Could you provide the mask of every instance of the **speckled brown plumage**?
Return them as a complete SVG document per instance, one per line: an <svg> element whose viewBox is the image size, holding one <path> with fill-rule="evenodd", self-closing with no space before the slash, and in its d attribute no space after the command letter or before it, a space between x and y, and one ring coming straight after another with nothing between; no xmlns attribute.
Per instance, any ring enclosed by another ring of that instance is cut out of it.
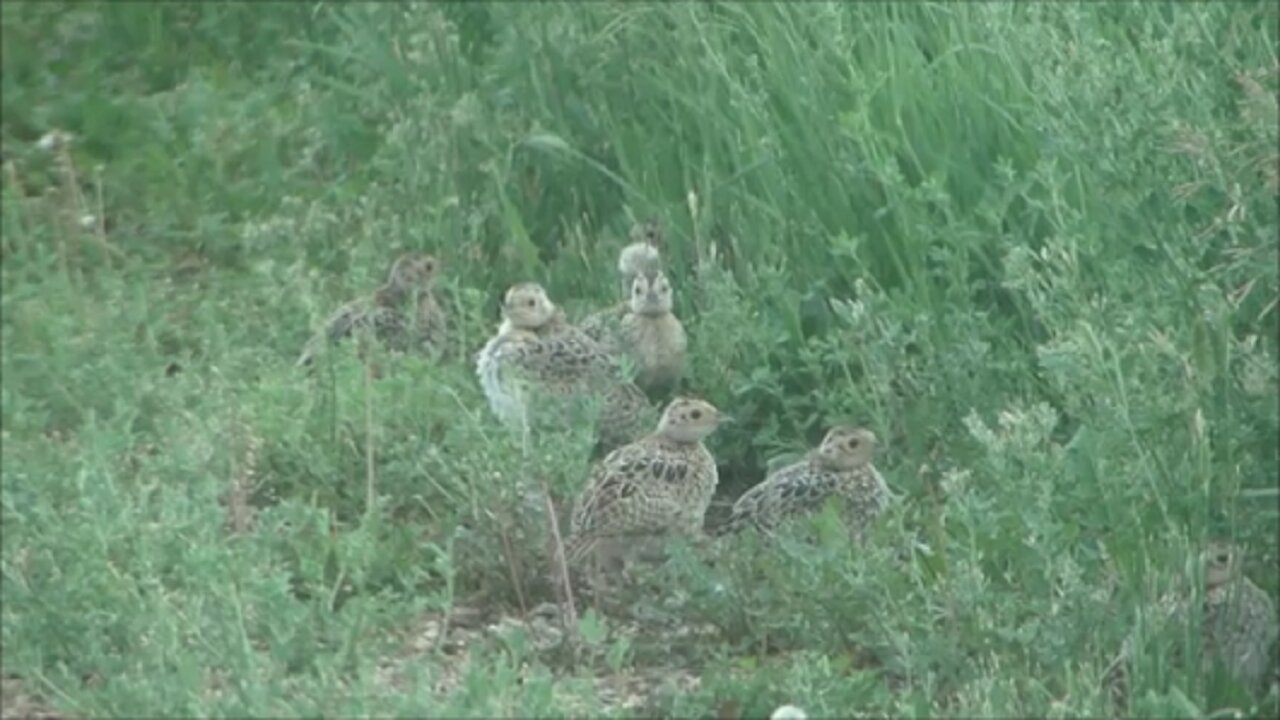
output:
<svg viewBox="0 0 1280 720"><path fill-rule="evenodd" d="M723 535L751 527L769 531L788 519L816 511L831 497L838 496L844 501L845 516L855 534L861 538L869 524L889 506L890 494L886 484L872 463L876 436L867 429L838 426L830 429L819 447L809 452L804 459L776 470L763 481L751 488L736 501L729 518L720 530Z"/></svg>
<svg viewBox="0 0 1280 720"><path fill-rule="evenodd" d="M1204 590L1201 596L1200 632L1202 661L1205 671L1217 663L1252 691L1264 690L1271 647L1280 631L1273 600L1247 577L1242 574L1240 549L1228 542L1212 542L1199 558L1203 569ZM1191 621L1191 605L1195 598L1184 583L1160 598L1155 609L1156 628L1183 625ZM1116 658L1103 674L1117 703L1123 704L1128 692L1128 666L1132 660L1134 637L1127 638Z"/></svg>
<svg viewBox="0 0 1280 720"><path fill-rule="evenodd" d="M698 536L718 481L715 461L702 442L723 421L718 409L704 401L680 397L672 401L664 411L656 431L635 442L616 449L594 466L586 487L576 500L565 555L571 567L610 565L628 556L649 549L671 535Z"/></svg>
<svg viewBox="0 0 1280 720"><path fill-rule="evenodd" d="M521 421L529 410L529 392L548 399L601 398L602 407L597 421L601 443L611 446L639 437L650 409L647 399L634 385L621 379L618 360L575 327L565 321L563 313L536 283L523 283L512 287L504 298L504 322L477 356L477 373L491 407L497 416L509 422Z"/></svg>
<svg viewBox="0 0 1280 720"><path fill-rule="evenodd" d="M443 348L447 333L447 316L434 294L434 282L439 270L439 262L434 256L410 251L397 257L389 270L386 282L370 295L345 304L329 317L320 331L310 339L296 363L300 367L310 366L318 355L327 347L365 330L390 349L398 351L416 350L437 358Z"/></svg>

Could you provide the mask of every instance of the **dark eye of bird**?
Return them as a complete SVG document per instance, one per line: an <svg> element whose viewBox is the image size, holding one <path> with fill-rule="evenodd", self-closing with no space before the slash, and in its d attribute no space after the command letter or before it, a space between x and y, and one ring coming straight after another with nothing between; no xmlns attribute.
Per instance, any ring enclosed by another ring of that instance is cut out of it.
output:
<svg viewBox="0 0 1280 720"><path fill-rule="evenodd" d="M856 449L860 445L860 441L857 439L853 439L848 442L848 447L852 449Z"/></svg>
<svg viewBox="0 0 1280 720"><path fill-rule="evenodd" d="M701 419L702 413L700 410L694 410L690 413L690 417L695 420Z"/></svg>

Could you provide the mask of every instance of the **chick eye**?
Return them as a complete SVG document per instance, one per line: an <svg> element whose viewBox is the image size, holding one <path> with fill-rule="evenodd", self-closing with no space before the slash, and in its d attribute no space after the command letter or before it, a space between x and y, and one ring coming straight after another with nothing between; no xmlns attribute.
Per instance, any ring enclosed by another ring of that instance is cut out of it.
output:
<svg viewBox="0 0 1280 720"><path fill-rule="evenodd" d="M694 410L689 413L692 420L699 420L702 416L702 411L698 410Z"/></svg>
<svg viewBox="0 0 1280 720"><path fill-rule="evenodd" d="M1219 553L1216 558L1217 563L1224 565L1229 563L1230 558L1229 554L1225 553Z"/></svg>
<svg viewBox="0 0 1280 720"><path fill-rule="evenodd" d="M858 448L861 444L859 440L855 438L848 441L847 445L850 449L854 449Z"/></svg>
<svg viewBox="0 0 1280 720"><path fill-rule="evenodd" d="M526 305L530 307L534 307L535 303L532 299L526 301Z"/></svg>

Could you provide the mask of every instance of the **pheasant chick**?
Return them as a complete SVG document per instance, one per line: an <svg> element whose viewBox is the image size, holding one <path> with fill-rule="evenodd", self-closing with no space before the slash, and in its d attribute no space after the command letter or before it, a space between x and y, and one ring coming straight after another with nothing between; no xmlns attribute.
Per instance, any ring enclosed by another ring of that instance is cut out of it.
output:
<svg viewBox="0 0 1280 720"><path fill-rule="evenodd" d="M1204 642L1204 655L1211 661L1221 661L1229 672L1251 688L1260 688L1265 678L1270 649L1280 630L1273 601L1264 591L1243 574L1242 555L1236 546L1228 542L1212 541L1203 555L1205 591L1201 631Z"/></svg>
<svg viewBox="0 0 1280 720"><path fill-rule="evenodd" d="M1273 601L1266 593L1243 574L1240 549L1229 542L1213 541L1199 557L1203 570L1204 587L1200 628L1202 662L1206 671L1218 662L1233 676L1252 691L1264 690L1270 649L1280 632ZM1119 654L1104 674L1104 679L1110 683L1114 699L1122 703L1128 690L1127 665L1133 659L1133 636L1125 641ZM1190 622L1190 594L1182 589L1172 591L1161 598L1158 610L1163 620L1179 624Z"/></svg>
<svg viewBox="0 0 1280 720"><path fill-rule="evenodd" d="M847 516L856 536L862 537L870 523L885 510L891 497L886 483L871 462L878 439L869 429L837 426L829 430L819 447L809 452L803 460L780 468L742 495L734 504L730 517L722 528L722 534L736 532L750 526L766 531L774 529L785 520L817 511L831 496L839 496L846 501Z"/></svg>
<svg viewBox="0 0 1280 720"><path fill-rule="evenodd" d="M672 312L673 304L672 289L664 273L658 271L637 276L633 282L630 303L630 311L621 318L619 335L624 349L635 361L638 371L635 383L646 390L675 385L684 373L687 349L687 337L681 322Z"/></svg>
<svg viewBox="0 0 1280 720"><path fill-rule="evenodd" d="M566 559L571 567L596 569L612 566L634 554L659 549L664 539L672 535L700 536L706 511L719 481L715 460L702 442L725 420L717 408L705 401L679 396L666 407L654 432L641 439L613 450L593 468L586 487L576 500L571 517L571 535L566 545Z"/></svg>
<svg viewBox="0 0 1280 720"><path fill-rule="evenodd" d="M615 442L633 439L640 433L640 422L648 408L647 400L639 390L622 381L617 360L579 330L566 322L563 311L551 301L538 283L521 283L511 287L504 297L502 323L496 335L488 341L477 357L476 371L491 407L497 416L507 422L523 419L527 408L524 387L532 386L544 394L564 398L589 395L603 396L604 406L598 421L598 431L602 438Z"/></svg>
<svg viewBox="0 0 1280 720"><path fill-rule="evenodd" d="M309 367L324 348L343 340L362 330L372 331L375 338L395 351L416 349L436 358L442 350L447 332L447 317L434 292L434 284L440 268L439 262L434 256L417 252L406 252L397 257L389 270L386 282L370 295L345 304L329 317L322 330L309 340L297 362L298 367Z"/></svg>
<svg viewBox="0 0 1280 720"><path fill-rule="evenodd" d="M629 235L630 243L621 251L618 261L618 269L623 297L627 297L636 276L649 273L658 272L663 269L660 248L664 241L661 228L656 221L651 220L632 225Z"/></svg>

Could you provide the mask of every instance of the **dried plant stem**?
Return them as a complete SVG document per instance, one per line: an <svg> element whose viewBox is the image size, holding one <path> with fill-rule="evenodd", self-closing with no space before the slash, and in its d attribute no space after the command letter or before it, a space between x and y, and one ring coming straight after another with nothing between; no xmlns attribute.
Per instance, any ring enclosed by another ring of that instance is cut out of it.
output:
<svg viewBox="0 0 1280 720"><path fill-rule="evenodd" d="M364 365L365 369L365 388L366 458L366 512L371 515L375 511L376 489L375 436L373 418L373 368L371 360L367 360Z"/></svg>
<svg viewBox="0 0 1280 720"><path fill-rule="evenodd" d="M78 177L69 149L69 142L64 141L58 148L58 165L63 177L63 183L68 207L64 207L65 223L70 235L79 233L81 229L79 222L81 218L89 214L87 202L80 189ZM100 174L95 181L98 205L93 236L98 245L111 256L121 259L125 257L123 252L109 243L106 239L102 184Z"/></svg>
<svg viewBox="0 0 1280 720"><path fill-rule="evenodd" d="M256 481L256 467L261 441L242 420L237 419L233 423L242 451L234 468L226 499L229 513L229 522L233 534L242 535L252 530L253 512L250 500Z"/></svg>
<svg viewBox="0 0 1280 720"><path fill-rule="evenodd" d="M500 537L503 547L503 552L521 611L522 615L527 615L528 611L523 585L513 546L510 541L508 529L509 525L504 512L504 518L499 522Z"/></svg>
<svg viewBox="0 0 1280 720"><path fill-rule="evenodd" d="M563 606L562 619L566 636L572 642L576 641L576 632L578 625L578 616L562 537L559 530L556 510L546 483L543 479L540 483L546 513L548 520L549 533L552 541L552 555L551 559L553 587L557 588L557 595L560 595Z"/></svg>

